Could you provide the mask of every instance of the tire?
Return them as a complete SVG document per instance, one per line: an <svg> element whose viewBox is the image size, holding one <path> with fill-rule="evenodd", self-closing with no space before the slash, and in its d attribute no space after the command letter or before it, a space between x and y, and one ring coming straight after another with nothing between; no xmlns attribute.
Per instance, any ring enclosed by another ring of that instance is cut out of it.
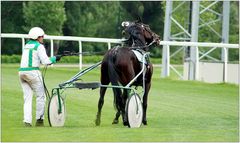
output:
<svg viewBox="0 0 240 143"><path fill-rule="evenodd" d="M141 126L143 117L143 109L141 100L138 94L134 94L128 98L126 106L126 115L128 123L128 126L131 128L139 128Z"/></svg>
<svg viewBox="0 0 240 143"><path fill-rule="evenodd" d="M61 105L61 113L57 113L60 111L58 111L59 107L58 97L57 95L53 95L50 100L49 102L48 109L48 120L51 127L60 127L64 126L64 125L66 114L65 104L64 103L62 97L60 97Z"/></svg>

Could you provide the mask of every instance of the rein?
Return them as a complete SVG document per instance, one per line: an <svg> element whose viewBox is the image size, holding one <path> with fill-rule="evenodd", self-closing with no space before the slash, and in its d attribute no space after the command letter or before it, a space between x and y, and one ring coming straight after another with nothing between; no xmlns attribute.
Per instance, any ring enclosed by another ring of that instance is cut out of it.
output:
<svg viewBox="0 0 240 143"><path fill-rule="evenodd" d="M73 56L86 55L101 55L105 53L101 52L79 52L75 53L77 52L63 51L63 54L60 54L61 57L68 56Z"/></svg>
<svg viewBox="0 0 240 143"><path fill-rule="evenodd" d="M45 65L42 71L42 80L44 88L45 94L46 95L48 100L50 100L50 95L45 82L45 77L48 65Z"/></svg>
<svg viewBox="0 0 240 143"><path fill-rule="evenodd" d="M143 46L133 46L129 48L131 49L140 49L147 48L154 44L156 41L157 40L153 40L150 44Z"/></svg>

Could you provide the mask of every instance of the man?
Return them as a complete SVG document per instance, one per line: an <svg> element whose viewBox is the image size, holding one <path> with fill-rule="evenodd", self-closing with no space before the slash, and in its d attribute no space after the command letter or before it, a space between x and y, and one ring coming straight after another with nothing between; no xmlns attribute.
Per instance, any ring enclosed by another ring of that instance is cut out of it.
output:
<svg viewBox="0 0 240 143"><path fill-rule="evenodd" d="M47 56L45 48L43 44L44 35L45 35L43 30L39 27L35 27L30 30L28 35L30 39L25 46L23 50L19 72L20 82L23 90L24 98L24 118L23 123L24 121L25 126L32 126L32 102L33 90L36 94L36 126L44 126L44 122L43 121L44 117L45 101L45 94L43 82L42 78L41 73L39 70L40 63L46 65L48 65L60 60L61 56L54 56L50 58Z"/></svg>

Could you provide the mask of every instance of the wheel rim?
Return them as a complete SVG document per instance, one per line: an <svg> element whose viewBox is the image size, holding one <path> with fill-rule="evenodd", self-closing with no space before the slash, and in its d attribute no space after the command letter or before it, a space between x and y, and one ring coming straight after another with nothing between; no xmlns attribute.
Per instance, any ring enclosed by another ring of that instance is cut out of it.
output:
<svg viewBox="0 0 240 143"><path fill-rule="evenodd" d="M66 112L64 103L61 97L60 96L61 106L61 113L59 113L59 105L58 96L56 95L54 96L50 99L48 110L48 117L50 126L55 127L59 127L64 126L65 118L65 116Z"/></svg>
<svg viewBox="0 0 240 143"><path fill-rule="evenodd" d="M137 128L141 126L143 116L143 112L142 103L139 96L137 94L133 94L135 95L132 95L129 99L127 103L127 112L126 112L128 120L129 126L131 128Z"/></svg>

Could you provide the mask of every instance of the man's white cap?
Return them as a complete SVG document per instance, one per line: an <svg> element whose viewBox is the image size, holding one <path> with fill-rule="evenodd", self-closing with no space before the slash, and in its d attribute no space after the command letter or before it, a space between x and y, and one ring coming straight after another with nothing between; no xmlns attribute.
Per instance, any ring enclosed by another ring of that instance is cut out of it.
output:
<svg viewBox="0 0 240 143"><path fill-rule="evenodd" d="M44 36L45 34L42 28L38 27L34 27L32 28L31 28L28 34L28 35L30 39L34 39L35 40L36 39L40 36Z"/></svg>

